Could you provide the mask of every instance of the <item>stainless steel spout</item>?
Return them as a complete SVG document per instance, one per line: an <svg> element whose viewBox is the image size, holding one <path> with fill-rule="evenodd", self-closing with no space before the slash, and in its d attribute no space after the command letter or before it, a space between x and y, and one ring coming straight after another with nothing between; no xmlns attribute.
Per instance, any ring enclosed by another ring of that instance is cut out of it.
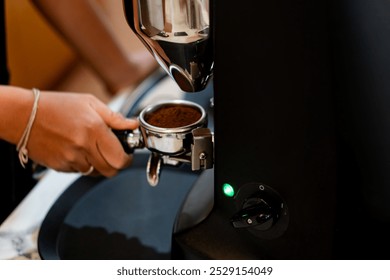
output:
<svg viewBox="0 0 390 280"><path fill-rule="evenodd" d="M163 68L175 81L182 91L189 92L197 92L203 90L207 85L213 73L213 46L211 35L210 5L209 0L123 0L126 16L128 23L132 29L153 55L158 62Z"/></svg>

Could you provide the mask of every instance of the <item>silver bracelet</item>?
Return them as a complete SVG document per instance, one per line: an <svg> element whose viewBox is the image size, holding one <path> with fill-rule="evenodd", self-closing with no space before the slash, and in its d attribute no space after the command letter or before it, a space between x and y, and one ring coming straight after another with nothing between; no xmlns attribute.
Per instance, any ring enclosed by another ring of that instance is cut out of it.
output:
<svg viewBox="0 0 390 280"><path fill-rule="evenodd" d="M17 149L20 163L25 169L25 164L27 164L28 160L28 154L27 145L31 129L33 125L36 115L38 108L38 103L40 95L40 90L33 88L32 91L34 95L34 102L31 114L29 120L22 136L17 146Z"/></svg>

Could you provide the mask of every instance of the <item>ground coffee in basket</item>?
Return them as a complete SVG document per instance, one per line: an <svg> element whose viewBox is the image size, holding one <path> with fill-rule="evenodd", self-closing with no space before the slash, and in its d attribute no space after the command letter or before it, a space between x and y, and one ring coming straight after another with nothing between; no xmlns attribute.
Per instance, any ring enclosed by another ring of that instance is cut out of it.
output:
<svg viewBox="0 0 390 280"><path fill-rule="evenodd" d="M198 121L201 117L201 112L197 109L193 107L182 105L166 105L156 109L156 110L145 115L145 121L150 124L157 127L166 128L175 128L182 127L193 124Z"/></svg>

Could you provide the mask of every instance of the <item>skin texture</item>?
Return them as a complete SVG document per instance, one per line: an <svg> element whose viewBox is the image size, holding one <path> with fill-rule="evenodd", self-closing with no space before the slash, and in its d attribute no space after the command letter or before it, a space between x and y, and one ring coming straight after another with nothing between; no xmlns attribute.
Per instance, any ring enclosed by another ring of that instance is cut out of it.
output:
<svg viewBox="0 0 390 280"><path fill-rule="evenodd" d="M120 143L110 129L135 129L138 125L138 121L125 118L121 115L112 111L103 103L94 96L89 94L81 94L65 92L57 92L41 91L41 96L38 105L38 111L31 132L27 147L30 159L40 164L59 171L70 172L74 171L85 172L93 165L95 169L95 174L99 173L109 177L113 176L120 170L131 164L132 156L125 153ZM0 86L0 138L16 145L22 135L31 113L34 100L31 90L8 86Z"/></svg>

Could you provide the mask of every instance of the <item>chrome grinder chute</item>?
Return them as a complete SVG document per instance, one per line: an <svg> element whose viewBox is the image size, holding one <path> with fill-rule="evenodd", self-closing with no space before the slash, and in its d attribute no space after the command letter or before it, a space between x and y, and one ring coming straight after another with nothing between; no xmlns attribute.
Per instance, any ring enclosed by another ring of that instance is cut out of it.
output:
<svg viewBox="0 0 390 280"><path fill-rule="evenodd" d="M213 57L212 28L210 28L210 5L209 0L123 0L125 8L127 22L131 28L152 54L165 71L169 74L181 89L186 92L196 92L204 90L213 74Z"/></svg>

